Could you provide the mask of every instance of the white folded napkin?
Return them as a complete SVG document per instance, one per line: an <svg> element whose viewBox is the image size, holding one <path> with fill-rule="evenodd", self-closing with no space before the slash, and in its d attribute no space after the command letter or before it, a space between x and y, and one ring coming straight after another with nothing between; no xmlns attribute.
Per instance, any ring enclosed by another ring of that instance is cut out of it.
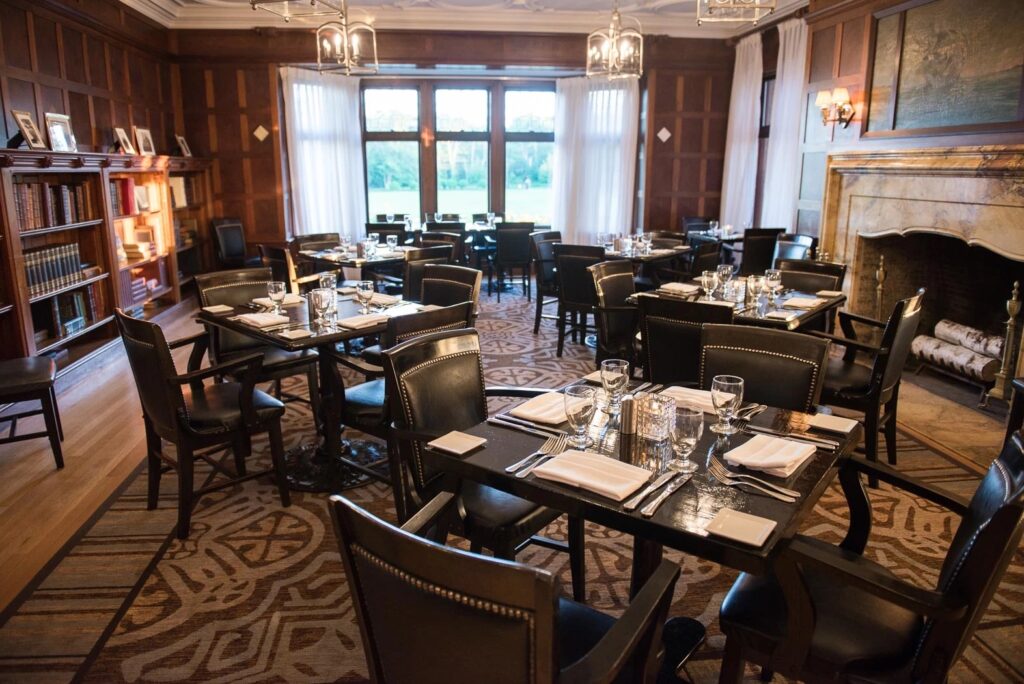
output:
<svg viewBox="0 0 1024 684"><path fill-rule="evenodd" d="M388 320L388 316L381 314L367 314L363 315L357 315L337 320L337 324L343 327L351 329L360 329L377 326L383 324Z"/></svg>
<svg viewBox="0 0 1024 684"><path fill-rule="evenodd" d="M284 306L300 304L305 301L303 297L299 295L291 293L286 293L285 297L282 303ZM272 307L274 304L272 300L268 297L254 298L253 303L265 307Z"/></svg>
<svg viewBox="0 0 1024 684"><path fill-rule="evenodd" d="M785 308L798 309L811 309L824 303L824 300L819 298L799 297L793 297L786 300L783 305Z"/></svg>
<svg viewBox="0 0 1024 684"><path fill-rule="evenodd" d="M394 304L402 300L400 296L393 296L381 293L374 293L371 299L371 304L381 306L386 306Z"/></svg>
<svg viewBox="0 0 1024 684"><path fill-rule="evenodd" d="M694 284L677 282L663 283L658 289L668 292L684 294L694 294L700 290L700 286Z"/></svg>
<svg viewBox="0 0 1024 684"><path fill-rule="evenodd" d="M676 402L677 407L683 404L688 404L700 408L703 412L716 415L710 391L683 387L667 387L658 394L673 398Z"/></svg>
<svg viewBox="0 0 1024 684"><path fill-rule="evenodd" d="M774 310L765 314L765 318L776 319L787 321L795 320L799 315L791 311L778 310Z"/></svg>
<svg viewBox="0 0 1024 684"><path fill-rule="evenodd" d="M565 396L559 392L549 392L532 398L508 411L510 415L523 420L551 425L560 425L568 420L565 410ZM575 401L583 401L581 398Z"/></svg>
<svg viewBox="0 0 1024 684"><path fill-rule="evenodd" d="M829 414L818 413L813 415L809 419L808 424L810 427L833 432L848 433L858 425L858 421Z"/></svg>
<svg viewBox="0 0 1024 684"><path fill-rule="evenodd" d="M674 248L661 248L657 249L652 249L650 253L652 255L662 255L667 254L674 253Z"/></svg>
<svg viewBox="0 0 1024 684"><path fill-rule="evenodd" d="M385 315L389 317L393 317L412 314L420 312L423 308L420 305L412 303L407 303L400 305L391 307L384 312Z"/></svg>
<svg viewBox="0 0 1024 684"><path fill-rule="evenodd" d="M345 295L355 294L358 288L351 286L344 286L346 287L341 287L337 289L338 293Z"/></svg>
<svg viewBox="0 0 1024 684"><path fill-rule="evenodd" d="M602 371L598 370L585 375L582 379L589 382L602 383L601 372Z"/></svg>
<svg viewBox="0 0 1024 684"><path fill-rule="evenodd" d="M262 328L289 323L291 319L287 316L270 313L248 313L239 315L237 319L244 323L253 327Z"/></svg>
<svg viewBox="0 0 1024 684"><path fill-rule="evenodd" d="M797 470L806 459L814 455L816 449L814 445L785 439L768 435L756 435L740 446L726 452L725 459L731 465L737 465L759 470L780 477L787 477Z"/></svg>
<svg viewBox="0 0 1024 684"><path fill-rule="evenodd" d="M278 333L279 337L293 341L306 338L312 336L313 332L308 329L302 328L288 330Z"/></svg>
<svg viewBox="0 0 1024 684"><path fill-rule="evenodd" d="M818 297L822 297L831 298L840 296L844 293L839 290L820 290L815 293Z"/></svg>
<svg viewBox="0 0 1024 684"><path fill-rule="evenodd" d="M622 501L646 483L653 474L649 471L597 453L569 450L544 463L533 470L533 474L544 479L582 488L617 501Z"/></svg>
<svg viewBox="0 0 1024 684"><path fill-rule="evenodd" d="M220 304L216 304L218 305L213 305L202 307L203 311L214 314L218 314L229 313L234 311L234 307L226 305Z"/></svg>

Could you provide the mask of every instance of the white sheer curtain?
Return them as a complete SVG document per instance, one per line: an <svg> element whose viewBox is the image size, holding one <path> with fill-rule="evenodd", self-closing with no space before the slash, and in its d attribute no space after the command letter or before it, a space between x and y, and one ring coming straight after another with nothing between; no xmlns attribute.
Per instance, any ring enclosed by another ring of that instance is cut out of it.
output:
<svg viewBox="0 0 1024 684"><path fill-rule="evenodd" d="M722 198L720 221L723 227L727 225L740 229L753 223L753 216L755 200L760 116L760 98L763 75L761 38L759 33L741 39L737 45L729 111L723 178Z"/></svg>
<svg viewBox="0 0 1024 684"><path fill-rule="evenodd" d="M632 79L611 81L601 79L570 78L557 80L554 170L554 194L555 200L553 228L562 231L563 241L588 244L594 242L598 232L630 232L636 168L639 118L639 90L637 81Z"/></svg>
<svg viewBox="0 0 1024 684"><path fill-rule="evenodd" d="M283 86L288 166L290 177L291 215L293 232L297 234L332 232L362 235L366 220L363 155L361 140L359 79L323 74L295 67L284 67L280 69Z"/></svg>
<svg viewBox="0 0 1024 684"><path fill-rule="evenodd" d="M770 131L766 154L761 223L764 227L784 227L792 231L795 225L800 175L800 135L807 43L807 26L801 18L779 23L779 51L770 120Z"/></svg>

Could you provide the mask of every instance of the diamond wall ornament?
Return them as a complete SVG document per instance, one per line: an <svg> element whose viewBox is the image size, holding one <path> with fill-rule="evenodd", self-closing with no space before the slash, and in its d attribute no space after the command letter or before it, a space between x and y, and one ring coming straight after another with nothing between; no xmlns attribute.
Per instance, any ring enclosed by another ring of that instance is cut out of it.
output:
<svg viewBox="0 0 1024 684"><path fill-rule="evenodd" d="M269 135L269 131L262 125L260 125L252 131L252 135L260 142L263 142Z"/></svg>
<svg viewBox="0 0 1024 684"><path fill-rule="evenodd" d="M663 143L667 142L672 135L670 131L666 127L662 127L655 136Z"/></svg>

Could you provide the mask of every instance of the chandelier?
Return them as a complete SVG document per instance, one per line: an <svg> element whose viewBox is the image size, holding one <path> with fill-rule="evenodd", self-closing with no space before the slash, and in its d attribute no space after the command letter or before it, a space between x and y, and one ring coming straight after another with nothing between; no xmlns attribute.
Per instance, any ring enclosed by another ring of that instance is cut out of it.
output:
<svg viewBox="0 0 1024 684"><path fill-rule="evenodd" d="M342 14L342 9L338 7L335 0L249 0L252 10L262 9L283 19L287 23L293 18L300 18L319 17Z"/></svg>
<svg viewBox="0 0 1024 684"><path fill-rule="evenodd" d="M773 12L776 7L776 0L697 0L697 24L700 25L705 22L749 22L756 23Z"/></svg>
<svg viewBox="0 0 1024 684"><path fill-rule="evenodd" d="M616 0L608 28L596 30L589 34L587 44L586 77L605 76L610 79L627 78L638 78L642 75L643 65L643 39L640 22L634 18L627 18L636 28L631 27L623 28L617 0Z"/></svg>
<svg viewBox="0 0 1024 684"><path fill-rule="evenodd" d="M375 30L370 23L350 21L347 4L347 0L342 0L342 10L338 21L329 22L319 27L316 32L317 50L317 70L323 72L343 72L347 75L359 75L376 74L379 70Z"/></svg>

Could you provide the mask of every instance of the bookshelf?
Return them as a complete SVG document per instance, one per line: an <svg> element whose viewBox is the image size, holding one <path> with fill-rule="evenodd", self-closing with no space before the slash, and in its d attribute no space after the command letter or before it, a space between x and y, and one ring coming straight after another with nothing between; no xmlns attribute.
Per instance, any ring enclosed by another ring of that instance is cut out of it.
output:
<svg viewBox="0 0 1024 684"><path fill-rule="evenodd" d="M169 169L169 189L171 202L172 224L175 235L179 287L183 288L192 284L196 274L208 270L214 262L213 247L209 232L212 217L210 200L212 193L209 165L206 161L192 158L175 158Z"/></svg>
<svg viewBox="0 0 1024 684"><path fill-rule="evenodd" d="M180 162L168 157L134 157L94 153L63 153L21 150L0 150L0 204L2 208L2 230L0 234L0 359L46 354L54 358L63 373L118 339L113 314L116 306L143 318L155 318L180 301L179 256L169 184L171 166L196 169L193 174L202 178L207 166L201 159ZM191 210L205 218L208 207L197 202ZM210 196L208 191L198 197L204 205Z"/></svg>

